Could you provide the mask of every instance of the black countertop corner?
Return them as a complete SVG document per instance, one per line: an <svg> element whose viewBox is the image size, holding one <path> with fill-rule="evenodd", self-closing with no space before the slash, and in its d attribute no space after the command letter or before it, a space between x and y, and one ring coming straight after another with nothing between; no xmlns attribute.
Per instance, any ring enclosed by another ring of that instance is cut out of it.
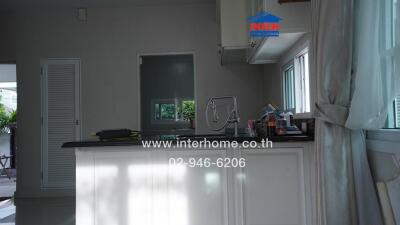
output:
<svg viewBox="0 0 400 225"><path fill-rule="evenodd" d="M193 141L197 140L198 141L206 139L210 141L236 141L240 143L244 141L261 141L261 138L253 137L233 137L218 135L197 135L187 136L184 138L164 138L159 135L158 136L146 137L139 140L111 140L107 141L105 140L95 140L97 139L82 141L67 142L62 145L62 148L94 147L115 146L133 146L142 145L142 141L159 141L166 140L174 142L178 140L182 140L189 139ZM275 142L307 142L314 141L314 136L302 135L292 135L290 136L277 136L269 137L268 140Z"/></svg>

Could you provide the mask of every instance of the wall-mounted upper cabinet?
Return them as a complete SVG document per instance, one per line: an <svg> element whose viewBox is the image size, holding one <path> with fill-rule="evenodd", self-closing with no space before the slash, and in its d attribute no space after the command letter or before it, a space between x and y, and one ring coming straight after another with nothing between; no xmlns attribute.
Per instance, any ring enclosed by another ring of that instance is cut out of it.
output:
<svg viewBox="0 0 400 225"><path fill-rule="evenodd" d="M294 2L287 1L281 4L279 0L217 0L217 21L219 25L220 39L220 46L221 64L234 63L243 63L247 62L253 64L270 63L277 62L283 53L285 52L303 35L311 30L311 7L309 1L301 1L297 0ZM271 38L251 38L249 35L249 28L248 17L253 16L262 11L265 11L282 19L280 22L280 36Z"/></svg>
<svg viewBox="0 0 400 225"><path fill-rule="evenodd" d="M217 18L219 26L220 38L220 46L221 64L231 63L246 62L246 54L249 44L249 40L247 30L247 16L249 15L248 6L247 0L217 0Z"/></svg>
<svg viewBox="0 0 400 225"><path fill-rule="evenodd" d="M250 0L249 2L251 5L251 14L254 15L261 11L265 11L274 15L282 19L280 22L280 30L282 33L291 32L305 32L310 31L311 25L311 8L310 1L295 1L291 2L279 3L279 0Z"/></svg>
<svg viewBox="0 0 400 225"><path fill-rule="evenodd" d="M222 47L231 48L247 47L248 43L247 26L247 22L246 20L248 15L247 4L247 0L218 0L219 7L219 11L220 39L220 43Z"/></svg>
<svg viewBox="0 0 400 225"><path fill-rule="evenodd" d="M249 38L251 44L249 49L247 61L252 64L260 64L277 62L283 54L287 51L305 34L311 31L311 8L310 1L284 1L287 3L279 3L279 0L250 0L248 4L249 9L251 15L256 15L258 12L265 11L282 19L280 22L280 33L279 37Z"/></svg>

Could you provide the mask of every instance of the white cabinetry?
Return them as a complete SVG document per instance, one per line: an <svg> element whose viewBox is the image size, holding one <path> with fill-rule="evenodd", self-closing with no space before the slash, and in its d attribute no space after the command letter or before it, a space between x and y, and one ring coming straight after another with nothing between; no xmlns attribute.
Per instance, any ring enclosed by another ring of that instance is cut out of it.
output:
<svg viewBox="0 0 400 225"><path fill-rule="evenodd" d="M248 10L247 9L247 0L218 0L217 4L219 4L219 11L218 15L220 34L220 43L222 47L227 48L245 48L248 46L247 23Z"/></svg>
<svg viewBox="0 0 400 225"><path fill-rule="evenodd" d="M289 50L303 35L311 31L311 7L310 2L299 2L279 4L277 0L250 0L249 4L251 14L254 15L258 12L262 11L266 11L282 19L280 22L280 37L253 38L249 41L251 45L248 56L248 62L253 64L268 63L274 63L278 61L282 54Z"/></svg>
<svg viewBox="0 0 400 225"><path fill-rule="evenodd" d="M280 148L268 151L256 151L252 150L244 151L242 156L246 158L247 165L238 174L242 179L238 186L238 198L241 202L238 213L241 217L242 225L257 225L290 224L302 225L311 224L307 222L307 214L305 184L305 178L304 174L305 170L303 156L304 148Z"/></svg>
<svg viewBox="0 0 400 225"><path fill-rule="evenodd" d="M307 156L311 150L308 144L303 144L302 148L291 145L268 150L235 150L231 149L211 150L154 150L144 149L138 146L124 147L110 147L84 148L76 150L77 163L76 204L76 225L82 225L169 225L201 225L205 224L216 225L235 225L312 224L310 219L311 211L309 181L311 175L307 169L310 165ZM186 162L190 158L209 158L213 161L226 157L244 157L246 161L246 168L221 168L217 166L192 168L184 165L170 166L169 158L183 158Z"/></svg>
<svg viewBox="0 0 400 225"><path fill-rule="evenodd" d="M220 168L216 167L202 168L198 167L190 168L186 166L171 166L168 175L162 177L168 181L164 183L168 191L166 194L160 193L161 196L168 197L164 202L170 202L170 204L159 210L161 214L166 211L165 218L181 218L175 222L171 221L157 224L184 225L228 225L228 191L227 168ZM180 151L166 151L163 160L168 167L168 158L183 158L186 162L191 158L209 158L213 161L220 157L226 157L226 150L182 150Z"/></svg>
<svg viewBox="0 0 400 225"><path fill-rule="evenodd" d="M279 4L278 0L217 0L217 21L219 25L220 39L220 44L221 64L243 62L248 62L253 64L268 63L274 63L278 61L280 57L304 35L311 31L311 9L310 2L296 2ZM255 15L262 11L266 11L281 18L280 27L280 36L271 38L253 38L249 37L248 17Z"/></svg>
<svg viewBox="0 0 400 225"><path fill-rule="evenodd" d="M246 54L249 44L247 29L247 17L248 15L247 0L217 0L217 19L219 26L220 38L219 49L221 60L221 64L231 63L246 62Z"/></svg>

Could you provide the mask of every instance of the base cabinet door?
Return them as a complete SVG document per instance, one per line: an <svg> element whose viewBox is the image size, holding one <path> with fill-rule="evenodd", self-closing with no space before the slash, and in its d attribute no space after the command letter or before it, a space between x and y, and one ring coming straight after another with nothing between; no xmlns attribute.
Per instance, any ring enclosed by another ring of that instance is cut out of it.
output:
<svg viewBox="0 0 400 225"><path fill-rule="evenodd" d="M168 175L163 177L168 182L162 182L162 186L160 190L160 194L167 198L163 203L170 202L159 212L169 212L162 217L166 218L165 222L156 223L162 225L228 225L228 217L227 168L217 167L216 166L202 167L200 162L197 166L183 165L173 165L169 164ZM206 160L214 161L226 155L226 150L180 150L176 151L166 151L166 159L182 159L184 163L193 162L196 160Z"/></svg>
<svg viewBox="0 0 400 225"><path fill-rule="evenodd" d="M218 158L226 156L226 150L192 150L161 151L155 150L107 151L103 150L95 153L77 152L77 206L77 225L205 225L228 225L228 216L227 169L213 166L207 167L196 166L192 167L182 164L170 164L169 158L180 158L186 163L193 159L203 159L207 158L214 161Z"/></svg>
<svg viewBox="0 0 400 225"><path fill-rule="evenodd" d="M242 152L242 157L246 158L246 167L242 168L237 171L239 181L237 185L238 214L240 218L238 220L238 225L306 225L306 209L304 183L303 153L303 148L286 148L284 149L263 150L257 151L251 150Z"/></svg>
<svg viewBox="0 0 400 225"><path fill-rule="evenodd" d="M265 150L235 150L231 149L211 150L150 150L123 148L115 149L103 149L96 151L83 151L77 150L76 186L77 190L76 201L76 225L237 225L304 225L309 224L310 210L306 208L310 204L307 178L308 165L307 160L303 161L304 148L277 148ZM245 158L246 164L244 168L220 167L214 165L207 167L197 165L192 168L189 164L190 160L206 158L214 162L219 158ZM179 158L183 163L171 164L170 158L177 160Z"/></svg>

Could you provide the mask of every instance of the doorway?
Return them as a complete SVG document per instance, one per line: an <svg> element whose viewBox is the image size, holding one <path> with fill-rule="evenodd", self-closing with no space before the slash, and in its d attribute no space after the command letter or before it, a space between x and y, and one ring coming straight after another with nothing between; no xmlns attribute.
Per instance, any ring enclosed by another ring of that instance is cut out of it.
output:
<svg viewBox="0 0 400 225"><path fill-rule="evenodd" d="M16 64L14 61L9 63L0 63L0 199L4 199L11 198L15 192L16 184L16 174L17 148L15 140L16 140L17 120L17 83Z"/></svg>
<svg viewBox="0 0 400 225"><path fill-rule="evenodd" d="M195 134L195 108L194 59L194 53L183 53L181 54L154 54L148 55L144 54L139 56L140 96L140 118L141 130L144 135L170 135Z"/></svg>

